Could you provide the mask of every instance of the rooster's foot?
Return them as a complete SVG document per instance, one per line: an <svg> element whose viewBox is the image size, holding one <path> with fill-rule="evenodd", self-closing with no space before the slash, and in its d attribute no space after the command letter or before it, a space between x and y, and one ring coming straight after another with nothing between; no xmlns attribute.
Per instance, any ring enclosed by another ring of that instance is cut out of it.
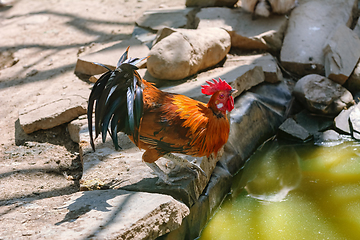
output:
<svg viewBox="0 0 360 240"><path fill-rule="evenodd" d="M206 177L207 177L206 173L197 165L181 157L179 157L173 154L169 153L163 156L164 157L170 160L176 164L177 165L188 168L193 169L195 169L200 172Z"/></svg>
<svg viewBox="0 0 360 240"><path fill-rule="evenodd" d="M149 163L145 162L155 173L159 178L159 179L156 183L156 185L166 184L167 185L181 185L180 183L176 183L174 182L187 178L185 177L170 177L164 172L159 167L156 163Z"/></svg>

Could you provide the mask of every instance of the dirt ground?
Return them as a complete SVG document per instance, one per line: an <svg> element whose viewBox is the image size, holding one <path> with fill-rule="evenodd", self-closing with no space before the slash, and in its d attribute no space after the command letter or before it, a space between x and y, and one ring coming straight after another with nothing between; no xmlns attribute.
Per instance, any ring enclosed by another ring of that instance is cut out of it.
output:
<svg viewBox="0 0 360 240"><path fill-rule="evenodd" d="M27 135L21 129L18 118L19 112L25 107L38 104L44 99L78 89L90 89L91 85L81 80L73 73L78 55L92 51L104 44L130 38L135 25L135 21L148 9L163 7L184 6L185 0L60 0L30 0L8 1L2 0L4 5L0 7L0 101L2 105L0 109L0 131L2 135L0 139L0 225L7 223L2 216L29 201L40 199L49 199L53 196L63 196L79 191L79 180L82 171L78 151L78 145L71 140L67 131L66 124L49 130L43 130ZM29 222L29 227L37 228Z"/></svg>

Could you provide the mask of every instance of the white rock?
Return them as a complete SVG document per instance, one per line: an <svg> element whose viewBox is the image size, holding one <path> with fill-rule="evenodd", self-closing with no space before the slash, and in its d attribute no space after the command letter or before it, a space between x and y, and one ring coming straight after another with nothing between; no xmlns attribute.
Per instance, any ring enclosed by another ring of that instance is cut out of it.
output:
<svg viewBox="0 0 360 240"><path fill-rule="evenodd" d="M313 73L323 75L325 75L324 64L324 57L323 48L326 40L333 29L339 25L343 25L350 26L353 20L354 14L357 10L357 0L346 0L342 1L334 0L316 0L312 1L304 0L299 2L299 5L291 12L288 26L281 51L280 58L283 66L288 70L302 76Z"/></svg>
<svg viewBox="0 0 360 240"><path fill-rule="evenodd" d="M199 29L211 27L220 27L228 31L231 36L231 46L243 49L253 49L257 50L259 49L277 51L281 50L282 42L288 21L285 16L275 15L270 18L260 18L254 21L250 13L248 13L239 8L232 9L226 8L203 8L200 12L196 14L196 22L198 22L197 28Z"/></svg>
<svg viewBox="0 0 360 240"><path fill-rule="evenodd" d="M90 92L87 90L80 92L72 93L68 93L64 95L58 96L52 96L51 98L47 98L45 102L40 103L37 105L27 107L23 109L19 112L19 118L20 124L24 131L24 132L28 134L41 129L49 129L60 125L70 121L86 113L87 105L87 98Z"/></svg>
<svg viewBox="0 0 360 240"><path fill-rule="evenodd" d="M149 54L147 65L148 70L152 76L159 79L178 80L188 77L202 70L213 66L223 60L230 49L230 36L225 30L218 28L207 28L199 30L183 29L178 29L173 32L167 31L171 34L163 38L154 45Z"/></svg>
<svg viewBox="0 0 360 240"><path fill-rule="evenodd" d="M339 25L332 33L326 43L324 48L325 60L325 73L328 78L342 85L349 77L353 71L355 67L358 62L360 55L360 40L358 36L350 29L344 25Z"/></svg>

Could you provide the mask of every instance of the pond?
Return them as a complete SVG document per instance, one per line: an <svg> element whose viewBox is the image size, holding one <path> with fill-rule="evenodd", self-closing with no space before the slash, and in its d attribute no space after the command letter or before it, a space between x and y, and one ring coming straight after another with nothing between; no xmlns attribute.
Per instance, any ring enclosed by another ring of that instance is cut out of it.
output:
<svg viewBox="0 0 360 240"><path fill-rule="evenodd" d="M338 140L334 142L321 142L297 145L286 143L282 143L276 140L267 142L262 146L251 156L242 169L234 178L231 195L229 194L202 232L198 240L269 239L360 239L360 143L353 140L349 137L343 136Z"/></svg>

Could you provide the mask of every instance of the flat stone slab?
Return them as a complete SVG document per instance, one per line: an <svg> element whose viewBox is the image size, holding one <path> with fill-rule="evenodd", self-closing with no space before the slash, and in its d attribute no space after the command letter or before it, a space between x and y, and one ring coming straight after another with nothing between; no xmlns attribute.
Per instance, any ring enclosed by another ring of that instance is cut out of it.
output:
<svg viewBox="0 0 360 240"><path fill-rule="evenodd" d="M334 123L333 117L327 117L324 115L319 115L313 114L306 110L304 110L297 114L296 114L294 119L297 123L308 131L312 135L318 132L321 132L331 128L333 125L333 121Z"/></svg>
<svg viewBox="0 0 360 240"><path fill-rule="evenodd" d="M312 1L305 0L299 1L299 5L293 9L290 15L289 22L281 51L280 58L283 65L286 69L301 76L313 73L323 75L325 74L324 65L324 55L323 50L324 44L335 27L339 25L344 25L349 26L352 22L355 12L357 12L357 0L351 0L340 1L336 0L316 0Z"/></svg>
<svg viewBox="0 0 360 240"><path fill-rule="evenodd" d="M278 136L281 138L289 139L292 140L305 142L310 140L312 137L312 136L307 130L297 123L296 122L294 119L290 118L288 118L281 126L280 124Z"/></svg>
<svg viewBox="0 0 360 240"><path fill-rule="evenodd" d="M281 71L278 65L276 60L272 55L268 53L263 53L265 54L246 55L242 56L229 56L224 64L224 67L240 66L247 65L253 65L262 67L262 69L265 75L265 82L274 83L278 82L283 80L283 76Z"/></svg>
<svg viewBox="0 0 360 240"><path fill-rule="evenodd" d="M278 51L281 49L283 36L286 29L288 20L285 16L277 15L272 16L269 18L259 18L254 21L251 14L239 8L232 9L226 8L213 8L202 8L201 11L196 14L197 29L212 27L218 27L223 28L228 31L231 36L231 43L232 47L247 49L260 49Z"/></svg>
<svg viewBox="0 0 360 240"><path fill-rule="evenodd" d="M23 128L24 132L28 134L41 129L49 129L71 121L81 115L85 114L87 110L87 99L90 91L86 89L82 91L72 92L67 92L66 94L57 96L48 96L44 99L40 99L38 104L26 107L19 112L19 118L20 126Z"/></svg>
<svg viewBox="0 0 360 240"><path fill-rule="evenodd" d="M100 63L105 65L111 69L115 69L117 63L119 59L126 50L129 45L130 47L129 52L129 56L134 58L136 57L140 58L147 57L149 52L149 48L139 40L134 37L133 38L125 40L118 42L113 45L87 55L81 56L78 58L74 72L78 74L93 75L97 75L103 73L107 71L104 67L94 64L94 62Z"/></svg>
<svg viewBox="0 0 360 240"><path fill-rule="evenodd" d="M136 24L141 27L145 28L149 28L155 31L157 31L165 27L178 28L184 28L187 26L188 22L187 16L189 12L193 10L193 8L179 7L169 7L162 9L155 9L144 12L143 16L136 20Z"/></svg>
<svg viewBox="0 0 360 240"><path fill-rule="evenodd" d="M238 90L238 92L232 95L235 97L239 95L244 91L249 89L254 86L261 83L265 81L265 76L261 66L251 65L245 65L239 66L226 67L207 74L202 75L195 79L179 85L163 88L162 90L173 93L177 93L182 94L203 102L209 102L210 97L205 95L201 93L201 85L203 85L212 78L217 79L220 77L223 81L224 80L234 88Z"/></svg>
<svg viewBox="0 0 360 240"><path fill-rule="evenodd" d="M138 192L133 192L122 190L99 190L93 191L79 192L69 195L37 200L28 199L9 205L0 207L2 213L1 218L5 218L12 224L0 225L0 237L3 239L21 239L25 238L38 239L86 239L90 238L101 239L154 239L171 231L176 229L181 225L183 218L189 214L189 208L184 204L167 195ZM37 226L36 231L27 231L28 224L33 224ZM51 215L51 222L47 219L46 215Z"/></svg>

